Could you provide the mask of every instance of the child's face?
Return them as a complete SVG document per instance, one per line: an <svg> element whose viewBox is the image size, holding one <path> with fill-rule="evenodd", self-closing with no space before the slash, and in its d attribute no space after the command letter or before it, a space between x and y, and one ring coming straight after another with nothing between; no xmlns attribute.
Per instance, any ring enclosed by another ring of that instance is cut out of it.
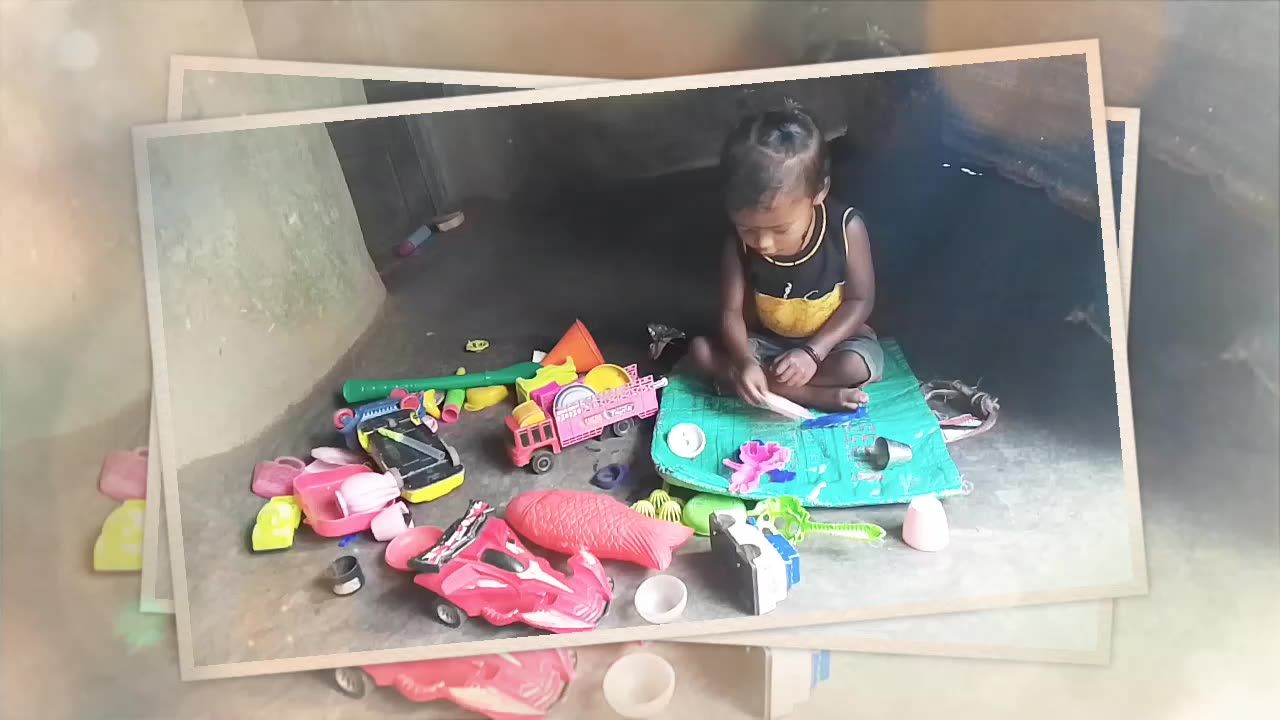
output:
<svg viewBox="0 0 1280 720"><path fill-rule="evenodd" d="M814 198L798 192L780 193L766 206L740 210L730 213L730 217L740 238L749 249L765 257L794 255L802 250L814 219L814 208L824 200L827 193L826 188Z"/></svg>

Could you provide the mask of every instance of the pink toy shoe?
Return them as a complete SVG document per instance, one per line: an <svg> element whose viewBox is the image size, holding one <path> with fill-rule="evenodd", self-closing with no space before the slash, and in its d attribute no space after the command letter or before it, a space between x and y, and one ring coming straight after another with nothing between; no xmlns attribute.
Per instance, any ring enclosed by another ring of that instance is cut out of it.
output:
<svg viewBox="0 0 1280 720"><path fill-rule="evenodd" d="M352 451L340 448L328 447L312 448L311 455L312 461L306 465L301 474L309 474L329 471L344 467L363 465L367 467L367 459Z"/></svg>
<svg viewBox="0 0 1280 720"><path fill-rule="evenodd" d="M949 525L943 506L935 496L920 496L910 502L906 515L902 532L904 542L915 549L927 552L934 552L944 549L949 543Z"/></svg>
<svg viewBox="0 0 1280 720"><path fill-rule="evenodd" d="M131 450L116 450L107 454L101 468L99 480L99 490L105 495L120 502L136 499L144 499L146 494L148 453L148 447L139 447Z"/></svg>
<svg viewBox="0 0 1280 720"><path fill-rule="evenodd" d="M303 471L306 465L301 459L290 456L283 456L271 461L260 462L255 466L251 488L254 494L267 499L282 496L292 495L294 491L294 481Z"/></svg>
<svg viewBox="0 0 1280 720"><path fill-rule="evenodd" d="M344 448L332 447L318 447L311 450L310 455L315 461L322 462L334 466L361 465L367 462L368 458L359 453Z"/></svg>
<svg viewBox="0 0 1280 720"><path fill-rule="evenodd" d="M740 463L725 458L724 465L734 470L728 490L732 493L743 493L752 491L758 486L763 475L769 472L782 469L790 459L790 449L773 442L762 444L758 441L751 441L742 445L739 451Z"/></svg>

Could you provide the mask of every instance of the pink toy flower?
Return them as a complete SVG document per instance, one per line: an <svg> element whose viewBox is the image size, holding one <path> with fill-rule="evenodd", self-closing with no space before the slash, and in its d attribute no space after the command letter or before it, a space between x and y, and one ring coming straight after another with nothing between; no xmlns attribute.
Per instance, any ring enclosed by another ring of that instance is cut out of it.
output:
<svg viewBox="0 0 1280 720"><path fill-rule="evenodd" d="M742 445L739 451L739 463L728 459L723 461L725 465L735 471L730 478L729 492L742 493L753 491L759 485L763 475L771 471L782 469L790 459L790 449L773 442L763 443L756 441L751 441Z"/></svg>

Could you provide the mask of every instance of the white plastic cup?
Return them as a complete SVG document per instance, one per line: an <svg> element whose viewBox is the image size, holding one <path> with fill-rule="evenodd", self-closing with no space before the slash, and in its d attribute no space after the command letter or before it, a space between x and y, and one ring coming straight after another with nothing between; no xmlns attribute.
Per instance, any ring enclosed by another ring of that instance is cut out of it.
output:
<svg viewBox="0 0 1280 720"><path fill-rule="evenodd" d="M641 720L655 716L667 707L674 693L676 677L673 667L664 659L657 655L646 652L638 652L626 655L613 663L604 676L602 689L605 700L612 710L622 717L634 720Z"/></svg>
<svg viewBox="0 0 1280 720"><path fill-rule="evenodd" d="M634 596L634 604L641 617L651 624L665 624L675 621L682 615L687 603L688 591L684 583L676 577L669 575L657 575L647 579L639 586Z"/></svg>

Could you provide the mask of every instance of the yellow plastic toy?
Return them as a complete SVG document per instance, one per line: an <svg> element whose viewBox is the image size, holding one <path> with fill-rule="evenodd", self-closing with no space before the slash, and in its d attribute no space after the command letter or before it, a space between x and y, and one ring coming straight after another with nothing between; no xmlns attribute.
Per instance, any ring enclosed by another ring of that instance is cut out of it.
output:
<svg viewBox="0 0 1280 720"><path fill-rule="evenodd" d="M423 408L432 418L439 419L441 415L441 410L438 401L436 390L427 390L423 392Z"/></svg>
<svg viewBox="0 0 1280 720"><path fill-rule="evenodd" d="M657 515L659 519L675 523L680 523L683 516L683 506L681 502L674 498L670 498L667 502L657 507Z"/></svg>
<svg viewBox="0 0 1280 720"><path fill-rule="evenodd" d="M292 546L296 529L301 525L302 513L293 496L272 497L260 510L252 533L252 549L256 552L285 549Z"/></svg>
<svg viewBox="0 0 1280 720"><path fill-rule="evenodd" d="M479 411L500 403L508 397L509 392L506 386L499 385L487 387L467 389L463 408L468 411Z"/></svg>
<svg viewBox="0 0 1280 720"><path fill-rule="evenodd" d="M577 379L577 372L572 358L568 358L562 365L545 366L535 374L533 378L515 380L516 393L518 402L523 403L530 399L530 393L554 382L564 386L574 383Z"/></svg>
<svg viewBox="0 0 1280 720"><path fill-rule="evenodd" d="M583 378L582 383L594 390L599 394L627 385L632 379L625 369L617 365L609 364L601 364L590 370Z"/></svg>
<svg viewBox="0 0 1280 720"><path fill-rule="evenodd" d="M104 521L101 532L95 542L93 550L93 566L96 571L105 572L133 572L142 570L142 541L144 529L145 499L132 499L124 502L110 513Z"/></svg>
<svg viewBox="0 0 1280 720"><path fill-rule="evenodd" d="M664 520L679 523L683 513L683 505L678 499L671 497L669 493L663 489L655 489L648 497L633 504L631 508L635 511L647 517Z"/></svg>
<svg viewBox="0 0 1280 720"><path fill-rule="evenodd" d="M522 428L536 425L546 420L545 414L539 406L534 402L530 400L522 403L514 408L512 415Z"/></svg>
<svg viewBox="0 0 1280 720"><path fill-rule="evenodd" d="M490 343L485 340L480 339L476 340L469 340L465 345L465 350L468 352L477 353L485 351L490 347Z"/></svg>

